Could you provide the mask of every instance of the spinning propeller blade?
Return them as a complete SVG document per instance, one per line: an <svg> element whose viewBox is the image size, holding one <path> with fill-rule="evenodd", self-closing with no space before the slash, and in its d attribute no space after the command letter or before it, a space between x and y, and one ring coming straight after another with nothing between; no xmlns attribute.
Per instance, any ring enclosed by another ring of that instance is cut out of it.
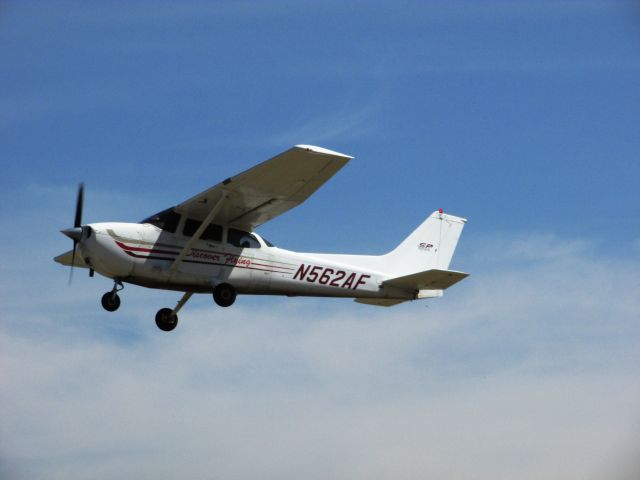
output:
<svg viewBox="0 0 640 480"><path fill-rule="evenodd" d="M83 207L84 187L84 183L80 183L79 185L77 198L74 225L76 228L81 226L82 214Z"/></svg>
<svg viewBox="0 0 640 480"><path fill-rule="evenodd" d="M76 206L74 224L74 231L81 227L82 221L83 202L84 194L84 183L80 183L78 190ZM72 279L77 245L79 241L79 235L75 235L71 237L73 241L73 245L72 262L70 270L69 283L71 285Z"/></svg>

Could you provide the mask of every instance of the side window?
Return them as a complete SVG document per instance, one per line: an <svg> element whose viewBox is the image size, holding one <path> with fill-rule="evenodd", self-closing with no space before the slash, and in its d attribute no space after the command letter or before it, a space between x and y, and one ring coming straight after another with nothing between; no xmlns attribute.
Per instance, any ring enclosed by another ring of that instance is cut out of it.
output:
<svg viewBox="0 0 640 480"><path fill-rule="evenodd" d="M222 227L218 225L210 224L205 229L200 238L205 240L209 240L217 242L222 242ZM183 230L183 234L186 236L193 236L200 227L203 222L193 219L187 218L184 225Z"/></svg>
<svg viewBox="0 0 640 480"><path fill-rule="evenodd" d="M210 224L204 231L201 237L203 239L212 241L220 243L222 240L222 228L220 225Z"/></svg>
<svg viewBox="0 0 640 480"><path fill-rule="evenodd" d="M260 248L260 245L258 241L254 236L247 232L231 228L228 231L227 242L232 245L237 247L244 248Z"/></svg>
<svg viewBox="0 0 640 480"><path fill-rule="evenodd" d="M178 224L180 219L180 215L171 208L149 217L140 223L148 223L153 225L163 230L171 233L175 233Z"/></svg>
<svg viewBox="0 0 640 480"><path fill-rule="evenodd" d="M202 222L193 219L187 218L185 221L183 229L183 234L186 236L193 236L193 235L201 225Z"/></svg>

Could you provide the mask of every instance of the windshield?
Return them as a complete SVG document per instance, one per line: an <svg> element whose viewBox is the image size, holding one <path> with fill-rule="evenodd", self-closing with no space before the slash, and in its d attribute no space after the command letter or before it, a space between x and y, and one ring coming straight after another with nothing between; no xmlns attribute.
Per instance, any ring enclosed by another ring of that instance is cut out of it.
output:
<svg viewBox="0 0 640 480"><path fill-rule="evenodd" d="M163 230L173 233L175 233L178 224L181 216L172 209L174 208L170 208L149 217L145 219L139 223L146 223L151 224Z"/></svg>

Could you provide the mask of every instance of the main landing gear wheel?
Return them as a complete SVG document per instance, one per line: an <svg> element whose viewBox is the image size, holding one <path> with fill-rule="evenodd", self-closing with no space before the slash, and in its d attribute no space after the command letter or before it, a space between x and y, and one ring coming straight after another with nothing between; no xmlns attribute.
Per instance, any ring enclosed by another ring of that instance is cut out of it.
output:
<svg viewBox="0 0 640 480"><path fill-rule="evenodd" d="M228 307L232 305L235 301L237 295L235 290L230 284L223 283L216 286L213 292L213 296L215 303L222 307Z"/></svg>
<svg viewBox="0 0 640 480"><path fill-rule="evenodd" d="M178 320L178 316L174 313L172 309L168 308L161 308L157 313L155 317L156 325L162 330L167 332L173 330L177 326Z"/></svg>
<svg viewBox="0 0 640 480"><path fill-rule="evenodd" d="M104 309L110 312L116 311L119 307L121 303L120 297L114 291L109 291L102 296L101 303Z"/></svg>

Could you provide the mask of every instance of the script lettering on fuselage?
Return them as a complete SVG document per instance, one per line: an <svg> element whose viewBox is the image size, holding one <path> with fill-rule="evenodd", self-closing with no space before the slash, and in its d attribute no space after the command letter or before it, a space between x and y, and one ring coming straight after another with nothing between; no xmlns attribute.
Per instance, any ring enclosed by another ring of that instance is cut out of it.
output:
<svg viewBox="0 0 640 480"><path fill-rule="evenodd" d="M370 278L370 275L353 272L349 273L343 270L319 266L301 264L292 279L336 287L345 288L356 290L359 286L367 284L365 279Z"/></svg>
<svg viewBox="0 0 640 480"><path fill-rule="evenodd" d="M197 249L192 249L189 256L190 256L194 258L198 258L210 260L214 262L219 262L220 260L220 255L206 251Z"/></svg>
<svg viewBox="0 0 640 480"><path fill-rule="evenodd" d="M251 259L247 257L240 256L231 254L226 254L225 257L225 265L238 265L246 267L249 267L251 264Z"/></svg>

